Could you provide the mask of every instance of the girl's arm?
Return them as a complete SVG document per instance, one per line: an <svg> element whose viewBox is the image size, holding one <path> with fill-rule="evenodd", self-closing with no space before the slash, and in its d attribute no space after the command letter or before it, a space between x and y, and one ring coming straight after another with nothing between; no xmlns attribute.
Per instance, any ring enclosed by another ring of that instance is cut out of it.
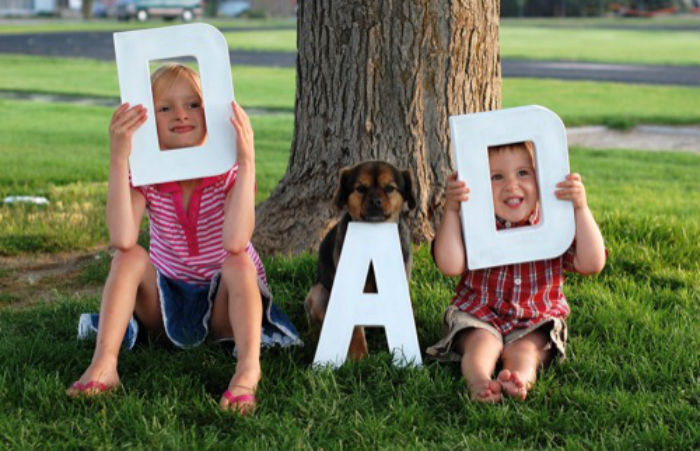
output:
<svg viewBox="0 0 700 451"><path fill-rule="evenodd" d="M235 184L227 195L225 207L225 215L223 233L223 241L224 249L231 253L239 253L244 251L252 236L255 224L255 206L254 202L255 188L255 170L254 137L249 118L242 108L234 101L232 105L235 115L230 119L237 135L237 159L238 167Z"/></svg>
<svg viewBox="0 0 700 451"><path fill-rule="evenodd" d="M106 211L110 242L116 249L127 250L135 246L137 242L140 222L145 208L145 200L143 195L129 186L129 180L128 159L131 152L131 145L133 133L146 121L146 109L140 105L131 107L126 103L119 106L113 115L110 125L110 165Z"/></svg>
<svg viewBox="0 0 700 451"><path fill-rule="evenodd" d="M606 262L605 248L603 238L598 226L587 204L585 189L579 173L568 174L564 181L557 184L558 190L554 193L558 199L573 201L576 226L575 238L576 246L574 260L574 269L583 274L593 274L601 272Z"/></svg>
<svg viewBox="0 0 700 451"><path fill-rule="evenodd" d="M466 270L466 257L462 234L461 222L459 217L460 203L469 200L469 189L463 181L458 181L456 172L449 176L448 180L445 209L435 237L433 251L435 262L442 273L449 276L461 275Z"/></svg>

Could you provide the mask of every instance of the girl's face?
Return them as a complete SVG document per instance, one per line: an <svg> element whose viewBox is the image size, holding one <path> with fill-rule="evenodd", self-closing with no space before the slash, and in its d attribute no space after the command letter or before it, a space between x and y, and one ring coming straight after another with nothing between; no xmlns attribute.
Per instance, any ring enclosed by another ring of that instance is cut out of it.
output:
<svg viewBox="0 0 700 451"><path fill-rule="evenodd" d="M489 158L492 190L495 213L500 218L513 224L521 222L529 217L535 208L538 200L538 190L535 172L529 152L523 148L517 148L490 153Z"/></svg>
<svg viewBox="0 0 700 451"><path fill-rule="evenodd" d="M161 150L166 150L187 147L195 147L203 144L207 133L203 107L201 98L190 81L183 77L179 77L166 89L157 90L154 94L155 117L159 142Z"/></svg>

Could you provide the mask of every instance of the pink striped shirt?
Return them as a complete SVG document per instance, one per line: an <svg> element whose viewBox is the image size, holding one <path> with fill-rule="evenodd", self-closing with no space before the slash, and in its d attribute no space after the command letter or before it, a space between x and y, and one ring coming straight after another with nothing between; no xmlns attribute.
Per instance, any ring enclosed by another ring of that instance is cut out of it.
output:
<svg viewBox="0 0 700 451"><path fill-rule="evenodd" d="M227 194L235 183L238 165L234 165L230 170L221 175L200 179L191 196L188 211L183 208L181 184L173 182L135 187L146 199L146 210L149 220L150 243L149 254L151 260L160 273L172 279L194 284L207 284L221 268L228 253L223 247L224 206ZM246 250L256 267L259 278L267 285L266 276L261 260L249 241Z"/></svg>

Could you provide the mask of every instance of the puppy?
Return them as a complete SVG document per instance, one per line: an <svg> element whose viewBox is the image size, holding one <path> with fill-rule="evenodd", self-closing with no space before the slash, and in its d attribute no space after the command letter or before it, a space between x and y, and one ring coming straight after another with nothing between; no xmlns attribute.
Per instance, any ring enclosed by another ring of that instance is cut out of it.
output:
<svg viewBox="0 0 700 451"><path fill-rule="evenodd" d="M329 231L320 244L317 277L305 300L305 309L310 322L322 323L324 318L347 228L349 221L359 221L372 223L389 222L398 223L398 227L406 274L410 277L412 256L410 232L402 213L404 203L412 210L416 205L410 172L406 170L402 171L384 161L366 161L353 167L345 168L340 172L340 183L334 200L337 207L346 211L341 220ZM363 327L359 326L354 328L348 356L355 360L368 356L367 344ZM371 265L364 292L376 292L376 284L373 269Z"/></svg>

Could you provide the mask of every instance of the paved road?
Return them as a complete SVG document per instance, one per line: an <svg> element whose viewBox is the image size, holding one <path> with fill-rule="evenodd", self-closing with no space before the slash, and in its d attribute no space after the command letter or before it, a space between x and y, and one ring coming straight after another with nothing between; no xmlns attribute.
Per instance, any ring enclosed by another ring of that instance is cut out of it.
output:
<svg viewBox="0 0 700 451"><path fill-rule="evenodd" d="M669 66L635 65L572 62L509 60L505 58L502 62L502 72L504 77L556 78L560 79L606 81L634 83L700 86L700 66ZM0 53L29 54L62 57L79 57L110 61L114 60L112 32L70 32L35 34L0 35ZM262 66L295 67L296 53L286 52L261 52L232 50L230 55L233 65L255 65Z"/></svg>

